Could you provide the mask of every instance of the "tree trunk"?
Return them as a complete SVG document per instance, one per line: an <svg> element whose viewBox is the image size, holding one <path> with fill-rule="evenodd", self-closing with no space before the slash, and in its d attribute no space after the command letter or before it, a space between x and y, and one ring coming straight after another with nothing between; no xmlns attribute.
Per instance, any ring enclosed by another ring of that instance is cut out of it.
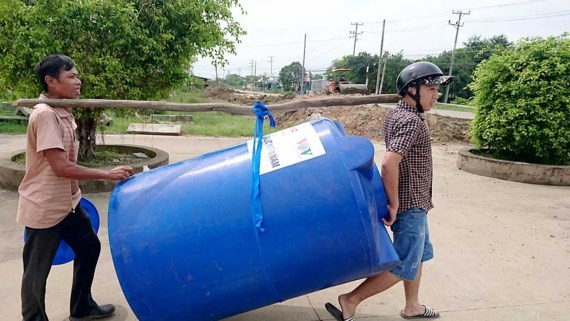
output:
<svg viewBox="0 0 570 321"><path fill-rule="evenodd" d="M97 159L96 158L95 148L96 144L96 120L91 109L89 112L83 112L76 120L77 126L78 124L77 132L79 144L79 151L78 160L81 161Z"/></svg>

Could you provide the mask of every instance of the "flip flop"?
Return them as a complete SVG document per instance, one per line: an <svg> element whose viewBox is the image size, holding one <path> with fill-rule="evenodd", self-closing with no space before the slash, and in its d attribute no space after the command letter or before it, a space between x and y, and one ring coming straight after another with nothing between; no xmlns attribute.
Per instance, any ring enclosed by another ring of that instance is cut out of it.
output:
<svg viewBox="0 0 570 321"><path fill-rule="evenodd" d="M326 310L333 316L336 321L355 321L354 316L350 317L346 319L343 319L342 311L337 308L332 304L327 302L325 305Z"/></svg>
<svg viewBox="0 0 570 321"><path fill-rule="evenodd" d="M424 313L412 316L408 316L403 313L403 311L401 311L400 316L405 319L430 319L439 318L440 316L439 312L434 309L427 307L423 305L425 309Z"/></svg>

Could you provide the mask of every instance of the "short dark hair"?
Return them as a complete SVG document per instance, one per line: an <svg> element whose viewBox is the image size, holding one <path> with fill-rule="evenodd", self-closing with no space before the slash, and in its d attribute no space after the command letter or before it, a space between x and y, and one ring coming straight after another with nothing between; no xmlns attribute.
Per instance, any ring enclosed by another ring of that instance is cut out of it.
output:
<svg viewBox="0 0 570 321"><path fill-rule="evenodd" d="M48 87L45 81L45 76L50 76L55 78L59 78L61 71L68 71L76 66L75 62L67 56L62 54L55 54L47 56L43 59L36 65L35 70L39 78L40 83L45 91L48 92Z"/></svg>

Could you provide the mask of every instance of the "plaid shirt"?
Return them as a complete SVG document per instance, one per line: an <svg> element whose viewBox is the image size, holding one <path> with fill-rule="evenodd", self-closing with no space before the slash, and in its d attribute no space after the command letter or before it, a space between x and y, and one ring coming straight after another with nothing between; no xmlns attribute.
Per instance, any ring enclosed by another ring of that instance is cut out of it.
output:
<svg viewBox="0 0 570 321"><path fill-rule="evenodd" d="M427 211L433 208L432 197L432 162L431 143L429 131L423 120L423 115L419 113L415 108L400 100L397 107L389 112L384 122L384 133L387 152L394 152L404 156L399 165L399 182L398 186L399 200L398 214L414 207L423 209Z"/></svg>

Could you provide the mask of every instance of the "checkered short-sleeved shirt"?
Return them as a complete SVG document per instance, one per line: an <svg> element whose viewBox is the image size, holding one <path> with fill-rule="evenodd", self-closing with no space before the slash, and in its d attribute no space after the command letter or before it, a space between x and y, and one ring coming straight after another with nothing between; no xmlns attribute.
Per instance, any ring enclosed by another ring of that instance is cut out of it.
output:
<svg viewBox="0 0 570 321"><path fill-rule="evenodd" d="M399 165L399 182L398 186L399 200L398 214L414 207L421 208L427 211L433 208L432 197L432 160L431 141L429 131L423 120L423 115L419 113L415 108L400 100L397 107L389 112L384 122L384 133L387 152L394 152L404 156Z"/></svg>

